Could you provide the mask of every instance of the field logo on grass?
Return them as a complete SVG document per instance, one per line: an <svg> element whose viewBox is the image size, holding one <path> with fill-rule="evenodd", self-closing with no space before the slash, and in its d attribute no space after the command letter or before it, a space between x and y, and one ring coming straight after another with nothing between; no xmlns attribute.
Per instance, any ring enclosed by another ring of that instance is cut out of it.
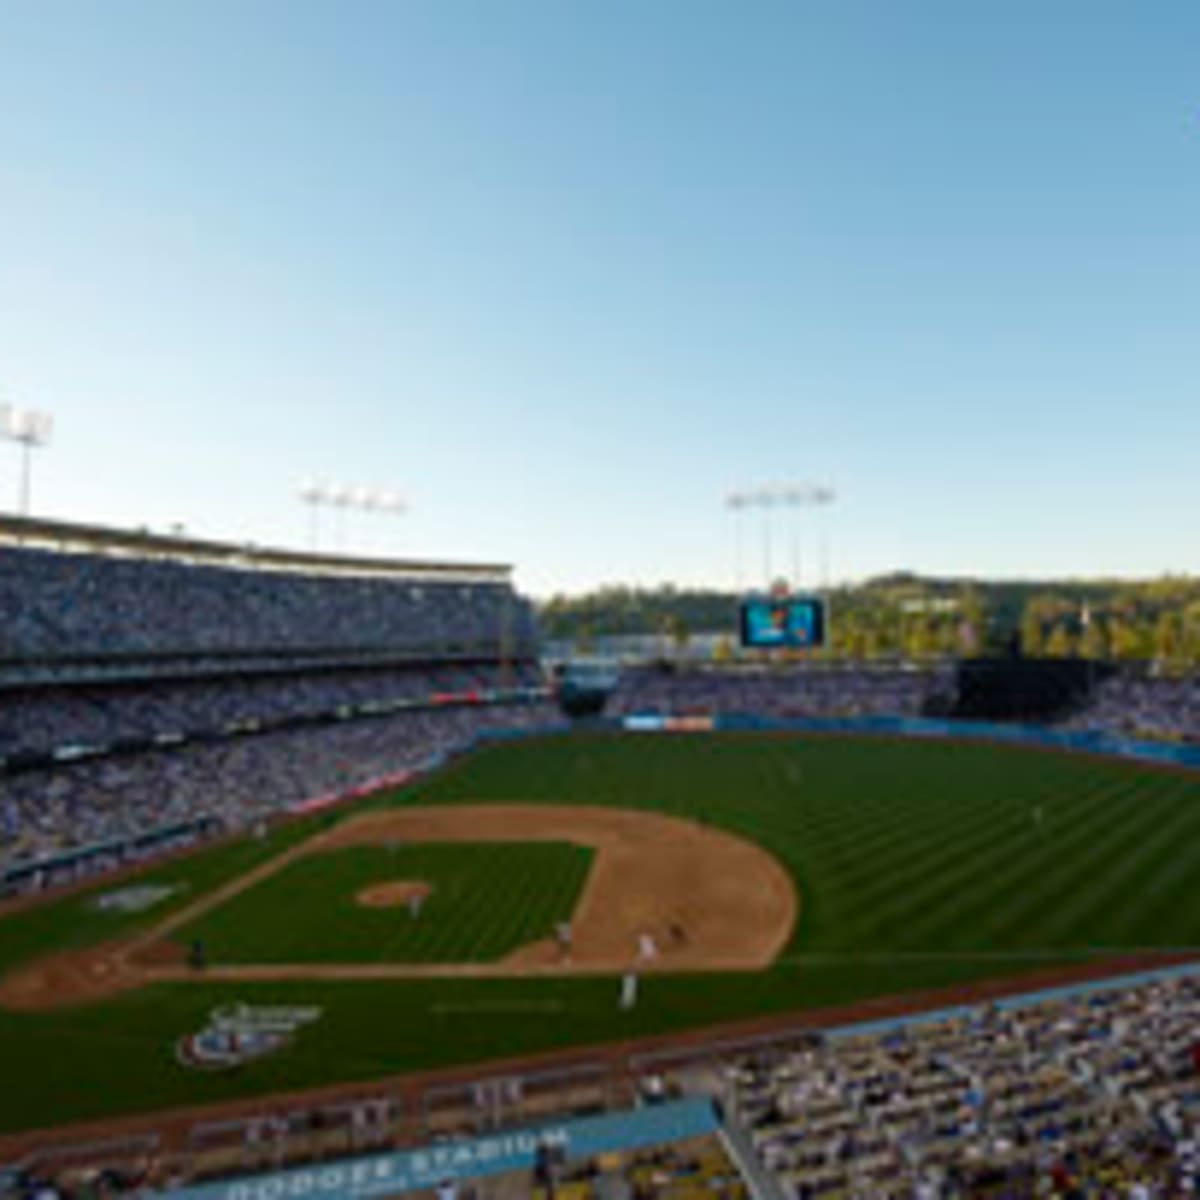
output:
<svg viewBox="0 0 1200 1200"><path fill-rule="evenodd" d="M94 907L100 911L121 914L133 914L143 912L163 902L181 889L180 885L135 885L100 895L94 902Z"/></svg>
<svg viewBox="0 0 1200 1200"><path fill-rule="evenodd" d="M234 1068L277 1052L291 1044L299 1030L323 1016L323 1009L316 1007L268 1007L234 1004L218 1007L212 1011L207 1025L197 1033L186 1035L177 1042L177 1056L182 1064L188 1067L207 1070L225 1070Z"/></svg>

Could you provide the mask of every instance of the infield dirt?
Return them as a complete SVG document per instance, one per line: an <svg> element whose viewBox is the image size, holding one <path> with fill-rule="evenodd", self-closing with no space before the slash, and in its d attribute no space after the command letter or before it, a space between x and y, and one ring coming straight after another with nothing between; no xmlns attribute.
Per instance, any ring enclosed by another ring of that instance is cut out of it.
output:
<svg viewBox="0 0 1200 1200"><path fill-rule="evenodd" d="M788 942L798 916L799 902L789 874L768 851L742 838L689 820L638 811L569 806L503 805L384 809L354 817L198 899L137 938L41 959L0 978L0 1005L18 1010L92 1003L113 993L157 982L472 977L517 977L655 971L753 971L767 968ZM167 938L188 923L303 857L353 846L397 843L568 842L594 849L593 864L571 921L569 947L552 938L526 945L498 962L420 964L374 963L210 966L197 970L178 962L183 951Z"/></svg>

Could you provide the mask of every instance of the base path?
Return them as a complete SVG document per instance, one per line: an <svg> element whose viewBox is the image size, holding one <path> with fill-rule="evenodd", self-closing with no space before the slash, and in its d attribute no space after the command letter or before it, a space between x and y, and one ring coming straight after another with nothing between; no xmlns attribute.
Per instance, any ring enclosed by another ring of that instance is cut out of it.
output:
<svg viewBox="0 0 1200 1200"><path fill-rule="evenodd" d="M0 980L0 1005L24 1009L93 1002L115 992L156 982L483 977L511 977L677 971L749 971L767 968L784 948L796 924L799 904L790 876L768 850L733 835L689 820L630 810L538 805L487 805L390 809L363 814L317 836L188 905L137 939L52 957L19 969ZM301 858L353 846L397 843L566 842L592 848L594 860L570 925L569 948L552 939L525 945L498 963L210 965L197 971L178 961L181 949L164 940L194 919Z"/></svg>

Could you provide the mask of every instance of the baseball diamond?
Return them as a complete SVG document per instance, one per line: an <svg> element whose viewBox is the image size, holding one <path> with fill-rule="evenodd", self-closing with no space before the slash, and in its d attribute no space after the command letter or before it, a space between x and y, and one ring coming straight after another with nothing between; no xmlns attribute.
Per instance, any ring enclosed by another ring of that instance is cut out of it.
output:
<svg viewBox="0 0 1200 1200"><path fill-rule="evenodd" d="M0 1053L23 1087L0 1089L0 1128L9 1133L53 1123L204 1103L568 1046L575 1046L1049 971L1092 973L1105 961L1179 957L1200 940L1200 916L1189 884L1200 864L1200 778L1101 758L974 743L748 734L572 735L491 744L412 785L135 872L133 883L175 888L151 911L100 910L93 901L113 885L94 885L39 905L12 906L0 920ZM210 1011L228 1004L315 1007L322 1013L280 1052L228 1073L187 1071L172 1053L178 1038L204 1028ZM652 933L658 952L631 1011L619 1008L620 979L642 933ZM363 906L363 889L406 881L429 885L422 912ZM208 950L201 970L182 963L183 948L200 939ZM572 925L569 963L553 933L565 919ZM740 960L721 960L735 945L753 948Z"/></svg>

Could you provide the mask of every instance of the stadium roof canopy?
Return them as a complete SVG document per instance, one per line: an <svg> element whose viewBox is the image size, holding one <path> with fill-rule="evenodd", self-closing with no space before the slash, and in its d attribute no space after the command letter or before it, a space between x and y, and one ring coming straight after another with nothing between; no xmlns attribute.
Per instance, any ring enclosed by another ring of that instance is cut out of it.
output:
<svg viewBox="0 0 1200 1200"><path fill-rule="evenodd" d="M511 577L512 565L388 559L323 554L199 539L180 534L157 534L145 529L128 530L47 519L1 515L0 520L0 549L17 546L66 552L169 560L239 569L350 576L392 577L413 580L437 580L506 583Z"/></svg>

